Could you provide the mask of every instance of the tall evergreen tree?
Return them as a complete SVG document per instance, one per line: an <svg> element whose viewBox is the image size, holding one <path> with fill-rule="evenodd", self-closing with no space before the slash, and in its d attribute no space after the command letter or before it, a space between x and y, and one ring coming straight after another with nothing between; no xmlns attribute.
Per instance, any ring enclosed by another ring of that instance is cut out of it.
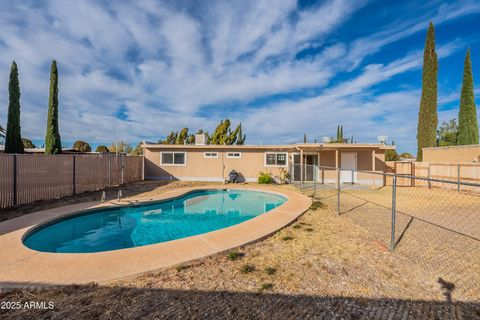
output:
<svg viewBox="0 0 480 320"><path fill-rule="evenodd" d="M230 145L232 145L236 143L237 141L239 132L241 128L239 124L234 131L231 131L229 128L229 133L227 137L226 136L225 144Z"/></svg>
<svg viewBox="0 0 480 320"><path fill-rule="evenodd" d="M159 140L158 143L167 144L175 144L176 140L177 140L178 132L171 131L169 135L164 139L166 140Z"/></svg>
<svg viewBox="0 0 480 320"><path fill-rule="evenodd" d="M303 142L306 143L307 143L307 137L306 133L304 133Z"/></svg>
<svg viewBox="0 0 480 320"><path fill-rule="evenodd" d="M238 145L243 145L245 141L246 137L246 136L243 132L242 127L240 122L239 126L238 137L236 143Z"/></svg>
<svg viewBox="0 0 480 320"><path fill-rule="evenodd" d="M175 139L175 144L184 144L185 142L188 138L188 129L189 128L185 127L178 133L176 140Z"/></svg>
<svg viewBox="0 0 480 320"><path fill-rule="evenodd" d="M340 128L340 137L339 142L342 143L344 142L343 135L343 124Z"/></svg>
<svg viewBox="0 0 480 320"><path fill-rule="evenodd" d="M20 92L18 76L18 71L17 64L13 61L11 68L9 83L9 97L8 116L6 133L5 142L5 153L24 153L24 149L23 144L21 137L20 116Z"/></svg>
<svg viewBox="0 0 480 320"><path fill-rule="evenodd" d="M335 143L336 142L338 143L340 140L340 125L337 125L337 130L336 139Z"/></svg>
<svg viewBox="0 0 480 320"><path fill-rule="evenodd" d="M223 121L222 119L210 137L210 144L217 145L222 145L226 144L226 142L230 134L230 121L228 118Z"/></svg>
<svg viewBox="0 0 480 320"><path fill-rule="evenodd" d="M479 133L476 109L474 95L474 89L472 69L470 57L470 49L468 49L465 59L463 81L460 102L460 104L457 144L460 145L479 144Z"/></svg>
<svg viewBox="0 0 480 320"><path fill-rule="evenodd" d="M432 147L436 146L436 131L438 122L437 113L437 84L438 64L437 55L435 51L435 36L433 23L431 21L427 33L425 45L422 78L422 92L418 119L417 140L417 160L422 162L422 147Z"/></svg>
<svg viewBox="0 0 480 320"><path fill-rule="evenodd" d="M58 154L62 152L61 141L59 132L58 121L58 74L57 65L55 60L53 60L51 66L50 83L49 102L47 122L47 128L45 140L45 154Z"/></svg>

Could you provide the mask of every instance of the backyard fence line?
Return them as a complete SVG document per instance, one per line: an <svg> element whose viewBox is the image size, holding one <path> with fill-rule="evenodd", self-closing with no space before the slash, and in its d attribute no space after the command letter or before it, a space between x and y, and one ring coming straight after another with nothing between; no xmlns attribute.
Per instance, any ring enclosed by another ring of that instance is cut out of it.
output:
<svg viewBox="0 0 480 320"><path fill-rule="evenodd" d="M447 180L461 182L468 182L476 184L480 184L480 163L450 163L428 162L405 162L399 161L395 162L391 161L386 162L385 172L391 173L392 172L403 175L411 175L411 176L435 179L444 181ZM404 186L411 186L417 180L403 179L401 185ZM425 184L425 183L420 186L433 187L438 187L438 184ZM387 184L391 184L391 180L387 179Z"/></svg>
<svg viewBox="0 0 480 320"><path fill-rule="evenodd" d="M0 154L0 208L6 208L20 204L26 204L41 200L48 200L81 193L88 191L94 191L142 179L143 173L143 157L105 154L93 155L86 154L78 155L69 154L49 155Z"/></svg>
<svg viewBox="0 0 480 320"><path fill-rule="evenodd" d="M377 240L393 253L409 258L412 264L420 265L433 276L453 284L458 295L466 299L477 299L480 291L480 277L477 272L480 261L480 183L452 178L448 179L444 177L435 178L411 175L411 169L394 172L375 172L309 165L290 167L291 183L299 187L302 192L330 206L340 218L347 218L362 227ZM311 178L301 180L297 179L299 170L307 172L301 176Z"/></svg>

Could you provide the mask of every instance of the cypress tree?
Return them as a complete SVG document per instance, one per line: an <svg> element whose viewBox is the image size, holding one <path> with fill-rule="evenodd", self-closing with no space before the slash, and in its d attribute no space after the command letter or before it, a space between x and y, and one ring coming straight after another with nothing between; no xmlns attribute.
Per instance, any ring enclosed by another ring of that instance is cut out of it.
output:
<svg viewBox="0 0 480 320"><path fill-rule="evenodd" d="M239 129L237 141L237 145L243 145L245 141L246 137L246 136L243 132L242 127L240 122L239 127Z"/></svg>
<svg viewBox="0 0 480 320"><path fill-rule="evenodd" d="M58 74L56 62L57 61L53 60L51 66L50 83L49 102L47 122L47 128L45 140L45 154L58 154L62 152L61 142L58 125Z"/></svg>
<svg viewBox="0 0 480 320"><path fill-rule="evenodd" d="M479 144L479 134L474 94L474 90L472 69L470 57L470 49L468 49L465 60L464 69L463 81L460 102L459 120L458 131L457 144L460 145Z"/></svg>
<svg viewBox="0 0 480 320"><path fill-rule="evenodd" d="M344 139L343 138L343 124L340 128L340 141L338 142L343 143Z"/></svg>
<svg viewBox="0 0 480 320"><path fill-rule="evenodd" d="M306 143L307 143L307 138L306 133L304 133L303 142Z"/></svg>
<svg viewBox="0 0 480 320"><path fill-rule="evenodd" d="M430 24L427 33L425 45L422 78L422 92L418 119L417 142L417 160L422 162L422 147L432 147L436 146L436 131L438 122L437 115L437 84L438 64L437 55L435 51L435 37L433 24L430 21Z"/></svg>
<svg viewBox="0 0 480 320"><path fill-rule="evenodd" d="M5 139L5 153L24 153L23 142L21 138L20 115L20 92L18 76L18 70L15 61L13 61L11 68L9 83L9 99L8 114L7 127Z"/></svg>

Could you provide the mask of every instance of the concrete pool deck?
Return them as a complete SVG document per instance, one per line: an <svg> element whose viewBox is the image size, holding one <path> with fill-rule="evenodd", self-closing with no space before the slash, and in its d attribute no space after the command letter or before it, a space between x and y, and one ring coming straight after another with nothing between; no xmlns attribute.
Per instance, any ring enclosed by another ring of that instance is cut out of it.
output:
<svg viewBox="0 0 480 320"><path fill-rule="evenodd" d="M104 203L88 202L40 211L0 223L0 289L20 287L31 287L54 286L95 282L100 283L145 273L203 258L262 239L293 222L311 206L311 199L297 192L288 190L279 190L274 187L242 185L220 185L218 186L190 187L167 191L153 198L129 199ZM203 234L181 239L139 247L94 253L48 253L31 250L24 245L22 239L27 232L37 226L59 218L90 210L104 207L133 205L179 197L194 190L211 189L226 189L246 189L256 191L265 191L286 197L287 201L282 205L257 217L233 226Z"/></svg>

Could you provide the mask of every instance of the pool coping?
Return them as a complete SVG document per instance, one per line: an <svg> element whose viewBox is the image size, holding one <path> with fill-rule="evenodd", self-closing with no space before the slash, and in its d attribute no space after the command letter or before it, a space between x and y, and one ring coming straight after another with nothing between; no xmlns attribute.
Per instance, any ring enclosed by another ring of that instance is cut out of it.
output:
<svg viewBox="0 0 480 320"><path fill-rule="evenodd" d="M92 282L103 283L118 279L131 277L198 260L261 240L293 222L311 206L311 199L297 192L289 190L280 190L276 187L254 185L210 185L198 187L187 187L167 191L152 198L134 197L119 201L112 201L104 203L96 202L88 202L40 211L9 220L0 223L0 290L15 288L30 288L88 283ZM90 253L50 253L34 251L23 244L22 237L41 225L82 212L110 207L139 205L178 198L194 191L207 189L245 189L256 191L267 192L283 196L288 199L284 204L258 216L233 226L198 235L166 242L131 248L110 251Z"/></svg>

